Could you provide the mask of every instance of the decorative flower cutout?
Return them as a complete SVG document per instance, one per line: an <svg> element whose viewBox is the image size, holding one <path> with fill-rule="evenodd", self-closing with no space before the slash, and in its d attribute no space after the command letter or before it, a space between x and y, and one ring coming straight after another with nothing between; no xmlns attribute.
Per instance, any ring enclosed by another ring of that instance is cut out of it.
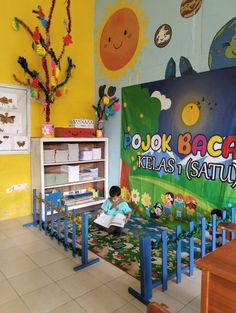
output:
<svg viewBox="0 0 236 313"><path fill-rule="evenodd" d="M131 192L131 197L132 201L136 204L140 201L140 195L137 189L133 189Z"/></svg>
<svg viewBox="0 0 236 313"><path fill-rule="evenodd" d="M142 203L144 207L150 207L151 203L151 198L149 194L145 192L142 196L141 200L141 204Z"/></svg>

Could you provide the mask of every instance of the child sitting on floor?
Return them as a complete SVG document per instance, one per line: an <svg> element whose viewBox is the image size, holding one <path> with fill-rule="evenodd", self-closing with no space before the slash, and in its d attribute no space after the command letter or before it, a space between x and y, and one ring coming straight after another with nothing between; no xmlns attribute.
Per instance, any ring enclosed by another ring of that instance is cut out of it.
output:
<svg viewBox="0 0 236 313"><path fill-rule="evenodd" d="M125 220L125 224L130 220L131 214L132 211L128 204L121 198L121 190L119 186L112 186L109 191L109 193L110 197L103 203L101 209L98 214L99 217L102 213L104 213L110 216L114 217L118 214L122 214L126 216ZM122 227L114 226L110 226L107 230L109 234L118 235L120 235L122 231Z"/></svg>

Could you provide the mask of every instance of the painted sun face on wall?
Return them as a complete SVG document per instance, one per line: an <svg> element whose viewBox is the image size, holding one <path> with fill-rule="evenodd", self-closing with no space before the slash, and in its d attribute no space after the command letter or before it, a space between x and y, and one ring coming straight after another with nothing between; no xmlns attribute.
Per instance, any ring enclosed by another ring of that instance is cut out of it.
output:
<svg viewBox="0 0 236 313"><path fill-rule="evenodd" d="M139 23L136 15L131 9L127 8L123 8L115 12L108 20L104 27L100 40L100 52L101 58L105 67L111 70L117 70L125 66L130 61L134 54L136 50L138 44L139 36Z"/></svg>
<svg viewBox="0 0 236 313"><path fill-rule="evenodd" d="M144 42L144 31L146 28L146 23L142 15L138 9L138 5L126 3L123 0L122 3L118 3L112 8L108 18L107 17L101 25L101 31L98 32L98 38L97 36L99 50L97 54L99 59L98 62L100 66L100 70L110 81L119 79L123 75L124 77L127 67L132 71L138 55L139 55Z"/></svg>

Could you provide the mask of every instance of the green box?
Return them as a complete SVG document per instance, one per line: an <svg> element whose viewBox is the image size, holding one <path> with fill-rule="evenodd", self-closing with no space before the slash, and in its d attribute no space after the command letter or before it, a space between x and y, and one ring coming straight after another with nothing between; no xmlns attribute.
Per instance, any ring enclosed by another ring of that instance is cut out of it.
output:
<svg viewBox="0 0 236 313"><path fill-rule="evenodd" d="M55 176L55 183L56 185L61 184L69 183L68 182L68 173L56 173Z"/></svg>
<svg viewBox="0 0 236 313"><path fill-rule="evenodd" d="M45 181L45 186L49 186L57 184L56 183L56 178L54 173L45 173L44 179Z"/></svg>

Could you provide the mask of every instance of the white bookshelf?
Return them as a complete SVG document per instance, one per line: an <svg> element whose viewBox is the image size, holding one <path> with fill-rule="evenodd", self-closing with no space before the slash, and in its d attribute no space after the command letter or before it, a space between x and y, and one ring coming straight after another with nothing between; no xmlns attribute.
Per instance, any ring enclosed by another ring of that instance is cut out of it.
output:
<svg viewBox="0 0 236 313"><path fill-rule="evenodd" d="M99 196L95 198L68 206L68 210L75 209L79 209L83 210L86 208L91 210L101 205L108 196L108 138L31 138L31 174L32 188L36 190L37 194L41 193L42 198L44 199L46 194L56 191L62 192L62 193L91 188L99 191ZM45 157L44 150L66 150L69 144L79 144L79 151L91 150L95 148L101 148L101 158L99 159L80 160L78 155L78 161L72 161L64 160L61 162L45 162ZM90 169L98 168L98 177L91 177L85 180L81 179L71 182L66 180L59 183L51 183L46 180L48 174L56 175L60 175L65 170L65 166L74 166L78 165L81 173L84 171L90 172ZM43 210L43 220L45 214Z"/></svg>

